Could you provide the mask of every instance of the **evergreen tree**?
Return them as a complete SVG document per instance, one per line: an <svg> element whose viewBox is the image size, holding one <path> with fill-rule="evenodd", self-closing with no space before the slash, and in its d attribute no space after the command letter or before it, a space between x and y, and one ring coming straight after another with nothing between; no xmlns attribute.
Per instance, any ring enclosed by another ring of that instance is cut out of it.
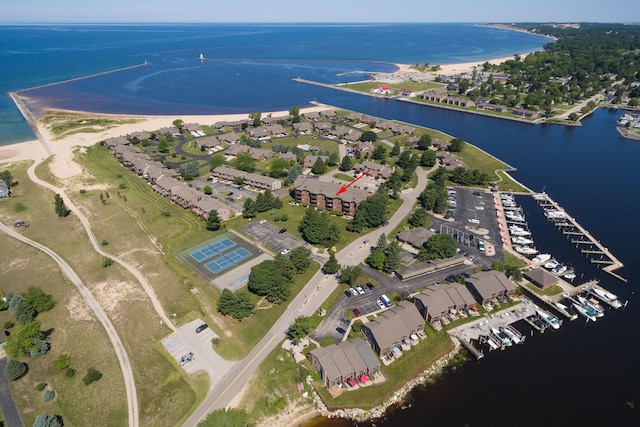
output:
<svg viewBox="0 0 640 427"><path fill-rule="evenodd" d="M291 250L289 257L291 261L295 267L298 274L300 274L306 271L310 265L312 260L310 259L311 251L304 247L300 246Z"/></svg>
<svg viewBox="0 0 640 427"><path fill-rule="evenodd" d="M321 157L318 157L311 170L311 172L315 175L321 175L327 172L327 166L324 161Z"/></svg>
<svg viewBox="0 0 640 427"><path fill-rule="evenodd" d="M321 244L327 247L329 247L339 240L339 229L336 223L332 221L327 213L316 211L312 206L306 209L305 214L300 225L300 229L303 239L312 244Z"/></svg>
<svg viewBox="0 0 640 427"><path fill-rule="evenodd" d="M347 155L342 159L339 169L342 171L348 171L352 170L353 166L353 162L351 157Z"/></svg>
<svg viewBox="0 0 640 427"><path fill-rule="evenodd" d="M249 199L246 199L243 206L243 210L242 214L244 218L254 218L256 215L255 203L253 199L247 198Z"/></svg>
<svg viewBox="0 0 640 427"><path fill-rule="evenodd" d="M431 167L435 165L437 159L436 152L431 150L425 150L422 154L420 158L420 166L427 167Z"/></svg>
<svg viewBox="0 0 640 427"><path fill-rule="evenodd" d="M335 259L335 254L332 250L330 253L329 260L323 265L322 269L325 274L333 274L337 273L340 269L341 267L337 261L336 257Z"/></svg>
<svg viewBox="0 0 640 427"><path fill-rule="evenodd" d="M290 339L295 343L299 343L301 339L305 337L313 330L309 318L305 316L297 316L291 324L288 330L287 334Z"/></svg>
<svg viewBox="0 0 640 427"><path fill-rule="evenodd" d="M221 221L217 211L215 210L211 210L208 214L207 220L206 223L206 229L210 231L216 231L220 229Z"/></svg>
<svg viewBox="0 0 640 427"><path fill-rule="evenodd" d="M400 266L401 259L399 254L400 252L400 246L397 240L393 240L388 246L384 252L385 256L384 264L382 270L387 273L391 273Z"/></svg>
<svg viewBox="0 0 640 427"><path fill-rule="evenodd" d="M62 198L59 194L55 194L55 213L60 217L64 217L68 216L69 212L69 211Z"/></svg>
<svg viewBox="0 0 640 427"><path fill-rule="evenodd" d="M302 172L300 165L296 164L291 167L287 176L287 180L291 183L293 183L296 179Z"/></svg>
<svg viewBox="0 0 640 427"><path fill-rule="evenodd" d="M337 165L340 160L338 152L332 152L329 156L328 158L327 165L332 167Z"/></svg>
<svg viewBox="0 0 640 427"><path fill-rule="evenodd" d="M382 160L386 158L387 156L387 152L386 148L384 144L380 144L375 147L375 148L373 152L373 159L378 160Z"/></svg>
<svg viewBox="0 0 640 427"><path fill-rule="evenodd" d="M418 142L417 147L419 150L428 150L432 143L432 139L430 135L426 134L425 134L420 137L420 138Z"/></svg>
<svg viewBox="0 0 640 427"><path fill-rule="evenodd" d="M196 177L197 177L201 174L200 173L198 165L196 161L193 161L188 163L184 170L183 177L186 180L191 180Z"/></svg>
<svg viewBox="0 0 640 427"><path fill-rule="evenodd" d="M401 151L399 143L396 141L392 149L391 154L393 156L397 156L399 155Z"/></svg>
<svg viewBox="0 0 640 427"><path fill-rule="evenodd" d="M406 168L409 163L411 156L411 152L407 150L406 150L401 153L396 162L396 166L398 166L403 169Z"/></svg>

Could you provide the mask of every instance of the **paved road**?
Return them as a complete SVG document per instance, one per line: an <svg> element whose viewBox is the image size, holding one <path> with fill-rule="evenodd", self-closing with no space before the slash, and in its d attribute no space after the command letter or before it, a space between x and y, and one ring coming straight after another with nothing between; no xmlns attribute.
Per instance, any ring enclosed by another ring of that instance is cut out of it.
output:
<svg viewBox="0 0 640 427"><path fill-rule="evenodd" d="M129 417L129 427L137 427L139 424L138 402L133 371L129 359L124 346L114 326L100 304L95 298L91 292L84 284L76 273L66 261L51 249L37 242L33 241L18 233L15 229L4 224L0 223L0 230L12 237L37 249L43 252L52 258L59 266L62 272L76 287L84 300L96 317L102 324L113 346L123 374L126 391Z"/></svg>
<svg viewBox="0 0 640 427"><path fill-rule="evenodd" d="M0 406L6 427L22 427L24 426L10 392L8 381L4 373L7 362L7 356L0 358Z"/></svg>
<svg viewBox="0 0 640 427"><path fill-rule="evenodd" d="M324 275L320 269L312 278L301 292L296 296L287 309L265 336L243 360L236 363L215 387L208 394L204 400L184 425L188 427L194 426L210 412L217 409L228 407L234 398L249 380L262 361L280 342L285 336L286 330L296 316L300 315L309 316L316 312L338 285L335 276ZM360 237L346 247L335 256L341 265L356 265L362 262L369 254L368 247L369 242L376 242L381 234L393 229L410 213L418 196L427 183L427 172L420 167L416 170L418 177L418 183L416 187L401 193L403 203L390 220L388 227L378 229Z"/></svg>

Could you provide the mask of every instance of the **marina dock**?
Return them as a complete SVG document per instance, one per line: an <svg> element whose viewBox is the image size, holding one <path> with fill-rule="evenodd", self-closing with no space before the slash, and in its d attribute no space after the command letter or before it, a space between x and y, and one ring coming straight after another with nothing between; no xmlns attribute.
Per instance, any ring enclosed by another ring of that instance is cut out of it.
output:
<svg viewBox="0 0 640 427"><path fill-rule="evenodd" d="M603 270L620 280L626 283L627 279L614 272L614 271L624 266L601 242L594 237L561 207L545 193L539 193L532 196L545 211L545 215L563 234L571 239L571 243L580 248L580 252L588 257L591 263L600 266L604 266Z"/></svg>

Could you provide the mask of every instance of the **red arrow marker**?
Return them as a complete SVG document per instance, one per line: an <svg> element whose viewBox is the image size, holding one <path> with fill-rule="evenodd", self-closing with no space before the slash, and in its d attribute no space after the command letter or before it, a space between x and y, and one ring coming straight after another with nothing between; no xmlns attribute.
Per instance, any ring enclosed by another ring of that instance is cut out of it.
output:
<svg viewBox="0 0 640 427"><path fill-rule="evenodd" d="M352 185L370 172L371 170L368 169L356 178L350 183L348 185L344 186L341 187L336 194L337 195L338 195L344 192Z"/></svg>

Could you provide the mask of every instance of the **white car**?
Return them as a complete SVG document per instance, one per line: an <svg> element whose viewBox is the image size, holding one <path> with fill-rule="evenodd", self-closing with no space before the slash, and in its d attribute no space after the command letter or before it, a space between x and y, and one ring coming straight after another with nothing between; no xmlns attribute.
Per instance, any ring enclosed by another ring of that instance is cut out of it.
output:
<svg viewBox="0 0 640 427"><path fill-rule="evenodd" d="M360 286L358 286L355 288L357 292L361 295L363 295L365 293L364 289Z"/></svg>
<svg viewBox="0 0 640 427"><path fill-rule="evenodd" d="M358 294L358 292L353 288L349 288L349 292L354 296L357 296Z"/></svg>
<svg viewBox="0 0 640 427"><path fill-rule="evenodd" d="M474 218L471 218L467 220L469 221L467 222L475 224L479 224L480 222L479 220Z"/></svg>
<svg viewBox="0 0 640 427"><path fill-rule="evenodd" d="M259 221L259 224L265 224L266 222L267 221L263 219Z"/></svg>
<svg viewBox="0 0 640 427"><path fill-rule="evenodd" d="M484 209L484 207L482 206L476 206L475 209L478 210L483 211Z"/></svg>
<svg viewBox="0 0 640 427"><path fill-rule="evenodd" d="M377 300L376 302L377 306L381 309L384 309L385 308L385 304L380 300Z"/></svg>
<svg viewBox="0 0 640 427"><path fill-rule="evenodd" d="M290 249L285 249L281 251L281 253L282 255L286 255L290 253Z"/></svg>

